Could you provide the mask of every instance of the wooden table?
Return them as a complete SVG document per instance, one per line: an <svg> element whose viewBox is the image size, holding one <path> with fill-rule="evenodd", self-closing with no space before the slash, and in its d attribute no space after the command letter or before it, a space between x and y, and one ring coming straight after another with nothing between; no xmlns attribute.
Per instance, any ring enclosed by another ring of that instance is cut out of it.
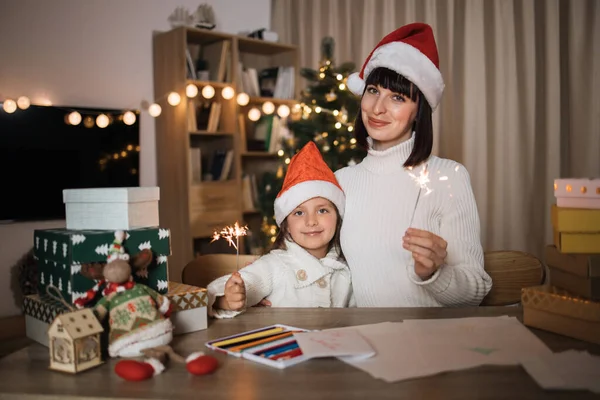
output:
<svg viewBox="0 0 600 400"><path fill-rule="evenodd" d="M113 367L117 360L112 359L105 364L77 375L65 374L48 370L48 349L38 344L34 344L0 360L0 399L25 398L61 399L71 396L90 398L133 398L172 399L177 398L210 400L224 398L251 400L276 398L289 400L298 399L356 399L403 398L413 399L450 398L462 399L475 398L564 399L600 397L586 391L542 391L521 367L484 367L395 383L389 383L373 378L368 374L336 359L322 359L312 360L281 370L210 351L204 345L208 340L277 323L292 325L308 329L320 329L419 318L455 318L473 316L492 316L507 315L521 317L522 309L515 307L479 307L458 309L442 308L371 309L288 309L254 308L234 319L211 321L207 330L176 337L172 345L182 356L198 350L210 352L220 360L220 368L212 375L199 377L190 375L181 364L171 363L162 374L144 382L125 382L113 373ZM532 331L554 351L570 349L586 350L600 355L600 346L537 330Z"/></svg>

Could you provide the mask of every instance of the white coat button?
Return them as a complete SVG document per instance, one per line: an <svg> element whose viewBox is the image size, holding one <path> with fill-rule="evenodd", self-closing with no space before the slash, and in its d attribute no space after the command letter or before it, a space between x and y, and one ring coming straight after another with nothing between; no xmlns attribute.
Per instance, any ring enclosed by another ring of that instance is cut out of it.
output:
<svg viewBox="0 0 600 400"><path fill-rule="evenodd" d="M325 288L327 286L327 282L322 278L318 280L317 283L320 288Z"/></svg>
<svg viewBox="0 0 600 400"><path fill-rule="evenodd" d="M298 270L296 275L298 280L303 281L304 281L308 278L307 277L306 271L301 269L302 270Z"/></svg>

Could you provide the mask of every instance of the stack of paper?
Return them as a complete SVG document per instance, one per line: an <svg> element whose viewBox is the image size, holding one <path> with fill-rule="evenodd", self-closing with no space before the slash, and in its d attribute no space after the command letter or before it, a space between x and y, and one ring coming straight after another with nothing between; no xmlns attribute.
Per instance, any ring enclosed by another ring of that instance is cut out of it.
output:
<svg viewBox="0 0 600 400"><path fill-rule="evenodd" d="M523 366L532 378L544 389L573 390L589 390L600 395L600 357L591 355L589 353L581 351L570 350L564 352L551 354L537 358L524 361Z"/></svg>

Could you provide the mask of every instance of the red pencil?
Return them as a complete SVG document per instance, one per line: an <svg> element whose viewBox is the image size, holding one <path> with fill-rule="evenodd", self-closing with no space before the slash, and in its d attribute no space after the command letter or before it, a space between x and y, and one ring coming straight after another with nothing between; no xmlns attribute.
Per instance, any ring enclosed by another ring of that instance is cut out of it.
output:
<svg viewBox="0 0 600 400"><path fill-rule="evenodd" d="M273 360L284 360L299 356L303 354L300 348L294 348L296 349L289 350L289 351L278 354L275 355L270 358Z"/></svg>

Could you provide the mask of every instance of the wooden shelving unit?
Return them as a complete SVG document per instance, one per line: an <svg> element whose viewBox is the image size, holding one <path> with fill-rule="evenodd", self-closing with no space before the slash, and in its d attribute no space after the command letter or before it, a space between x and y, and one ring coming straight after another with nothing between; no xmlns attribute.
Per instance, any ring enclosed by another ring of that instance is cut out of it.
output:
<svg viewBox="0 0 600 400"><path fill-rule="evenodd" d="M276 105L285 104L291 107L296 104L295 100L253 96L247 106L238 106L235 96L228 100L221 97L221 90L230 85L238 95L242 80L238 75L238 61L257 70L282 65L295 67L295 99L299 98L299 59L297 46L270 42L218 32L186 27L180 27L169 31L156 34L153 39L154 77L154 94L162 108L162 113L156 120L157 179L160 190L160 225L171 230L172 254L169 258L170 280L180 281L183 268L198 253L236 251L220 243L209 244L213 230L236 223L246 224L258 234L262 217L256 208L245 210L242 201L242 179L244 175L277 168L277 155L259 151L247 151L246 126L240 127L238 115L243 114L247 125L253 123L247 119L248 110L270 100ZM221 41L229 41L229 81L225 82L188 79L186 55L187 44L206 45ZM189 129L186 90L188 84L195 84L201 93L203 86L210 85L216 90L213 100L221 104L218 132ZM192 182L190 167L190 149L194 147L199 147L203 157L218 148L224 147L233 150L233 161L228 180ZM180 105L172 106L166 102L166 94L177 91L181 98ZM241 253L248 252L241 241Z"/></svg>

